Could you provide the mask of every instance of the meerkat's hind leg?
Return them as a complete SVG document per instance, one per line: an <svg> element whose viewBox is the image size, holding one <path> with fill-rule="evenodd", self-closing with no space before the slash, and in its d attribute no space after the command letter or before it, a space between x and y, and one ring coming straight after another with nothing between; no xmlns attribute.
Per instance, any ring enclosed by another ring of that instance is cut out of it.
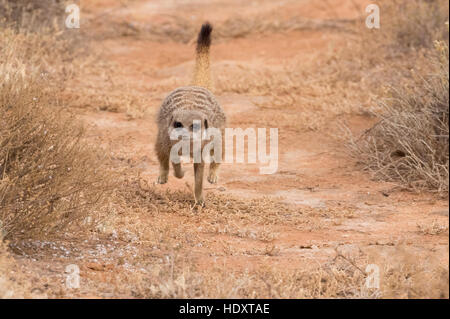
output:
<svg viewBox="0 0 450 319"><path fill-rule="evenodd" d="M214 160L210 163L208 176L207 178L208 182L212 184L216 184L218 181L218 171L220 164L220 159L218 163ZM224 141L222 138L222 146L221 144L222 149L222 153L221 160L223 160L225 149ZM211 150L211 154L210 154L213 159L215 158L214 155L214 150ZM222 136L224 136L224 132L222 129Z"/></svg>
<svg viewBox="0 0 450 319"><path fill-rule="evenodd" d="M216 184L218 181L218 177L217 172L220 165L220 164L215 162L211 162L210 164L208 177L207 178L208 182L212 184Z"/></svg>
<svg viewBox="0 0 450 319"><path fill-rule="evenodd" d="M174 171L174 175L175 177L180 179L184 177L184 170L182 168L181 163L172 163Z"/></svg>

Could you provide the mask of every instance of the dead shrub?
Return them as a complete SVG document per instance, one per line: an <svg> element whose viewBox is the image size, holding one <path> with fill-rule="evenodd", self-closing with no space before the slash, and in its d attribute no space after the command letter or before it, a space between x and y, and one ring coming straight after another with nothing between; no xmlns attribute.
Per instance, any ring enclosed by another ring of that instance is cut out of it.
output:
<svg viewBox="0 0 450 319"><path fill-rule="evenodd" d="M46 97L41 94L38 86L18 89L16 85L10 86L3 84L0 88L1 97L0 104L0 111L2 115L0 129L0 216L7 237L21 235L29 236L34 232L46 234L53 230L63 227L73 220L76 215L87 213L87 209L99 200L103 187L100 164L93 151L82 142L83 129L73 123L73 119L54 109L47 106Z"/></svg>
<svg viewBox="0 0 450 319"><path fill-rule="evenodd" d="M381 32L377 34L380 37L385 37L384 41L378 42L384 46L387 52L389 48L394 51L415 50L422 48L432 48L435 40L443 40L448 38L448 29L444 26L448 19L448 8L449 2L444 0L397 0L393 1L381 1L381 13L383 16L383 24L381 28Z"/></svg>
<svg viewBox="0 0 450 319"><path fill-rule="evenodd" d="M449 18L449 2L444 0L380 0L376 1L380 8L380 29L367 29L365 22L366 15L361 15L361 20L356 23L354 30L356 36L349 36L347 45L336 54L336 75L341 79L356 79L359 85L366 85L367 89L362 87L361 90L368 90L372 94L377 95L384 94L383 87L389 84L403 82L411 77L411 69L421 72L427 68L429 61L429 51L434 49L434 41L447 41L449 34L447 22Z"/></svg>
<svg viewBox="0 0 450 319"><path fill-rule="evenodd" d="M356 158L378 179L399 183L410 189L430 189L440 193L448 191L449 167L449 154L448 141L449 133L448 122L449 118L448 77L448 1L435 0L431 1L411 0L379 1L382 16L381 29L371 31L361 30L359 36L363 41L354 51L358 53L361 68L366 72L372 90L384 86L383 90L376 92L380 97L373 102L373 106L369 113L380 120L357 139L352 136L350 140L351 149Z"/></svg>
<svg viewBox="0 0 450 319"><path fill-rule="evenodd" d="M448 45L442 42L436 44L440 56L435 60L436 72L425 77L417 76L417 81L410 86L390 88L390 97L382 99L379 103L382 113L376 115L380 120L376 125L367 131L357 140L351 143L355 156L378 178L390 181L399 182L413 189L427 188L441 192L448 192L449 174L449 100Z"/></svg>
<svg viewBox="0 0 450 319"><path fill-rule="evenodd" d="M57 35L52 32L23 31L16 28L7 27L0 30L0 100L0 219L6 238L40 235L46 235L73 223L85 214L92 213L106 186L106 176L100 155L83 141L83 129L61 104L58 93L62 83L71 76L70 69L65 67L61 60L72 61L72 50L68 50L70 42L58 39ZM6 14L6 19L13 19L21 7L24 11L29 6L16 4L11 7L12 18ZM31 23L39 17L40 11L34 9L26 19ZM2 1L2 6L11 2ZM16 23L27 23L19 19ZM36 10L38 16L33 15Z"/></svg>
<svg viewBox="0 0 450 319"><path fill-rule="evenodd" d="M38 1L28 0L0 0L0 26L13 28L17 30L27 30L35 32L45 30L60 28L63 24L61 18L64 13L64 5L65 1L53 0L42 0Z"/></svg>

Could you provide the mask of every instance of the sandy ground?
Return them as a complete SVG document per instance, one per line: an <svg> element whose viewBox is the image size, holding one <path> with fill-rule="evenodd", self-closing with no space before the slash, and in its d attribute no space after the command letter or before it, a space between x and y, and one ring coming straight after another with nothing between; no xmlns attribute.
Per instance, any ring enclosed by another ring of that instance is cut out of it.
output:
<svg viewBox="0 0 450 319"><path fill-rule="evenodd" d="M448 226L448 201L426 193L420 194L402 191L393 184L373 181L346 152L341 139L333 136L337 123L329 123L320 130L294 130L279 116L273 119L270 126L279 128L279 169L274 175L259 175L259 164L225 164L221 166L219 183L215 185L206 184L206 192L247 199L267 197L295 207L331 213L322 217L321 224L306 231L294 227L271 225L269 230L278 234L271 243L277 250L277 254L246 254L241 251L263 249L266 244L248 237L232 236L225 234L198 234L200 242L207 241L208 245L188 252L197 267L206 271L214 264L220 263L234 271L264 267L281 270L313 267L334 257L336 246L355 247L364 250L374 249L389 254L389 249L400 244L415 252L436 258L443 264L448 266L448 233L432 235L418 231L418 225L442 224ZM135 1L122 8L114 2L105 0L90 8L89 17L111 10L98 24L98 28L107 28L107 21L130 21L136 24L165 22L185 10L192 21L219 23L238 12L243 16L270 14L285 19L295 14L311 19L351 19L361 14L353 1L330 1L330 6L314 1L233 1L192 1L190 5L183 1ZM96 41L95 46L111 62L116 64L121 83L127 83L145 97L150 86L168 82L174 78L188 78L192 69L194 46L192 41L185 43L129 37L110 37ZM91 141L109 147L114 156L143 169L142 178L152 183L157 179L158 165L153 146L156 135L154 118L164 94L152 95L144 117L132 119L124 112L82 110L80 116L88 126L88 136ZM213 44L212 57L213 78L217 72L227 72L228 65L280 65L288 58L307 56L326 49L329 41L341 38L345 42L345 34L328 30L302 30L226 39ZM85 244L81 241L71 243L48 243L47 250L55 249L53 256L41 257L35 255L36 263L51 280L49 285L55 289L64 282L63 269L70 262L81 264L82 279L91 282L90 287L73 293L73 296L96 297L121 297L116 294L96 291L96 286L112 284L114 273L122 271L115 261L123 250L135 251L134 255L151 254L151 247L101 239ZM217 96L227 115L230 127L260 127L261 119L266 123L271 114L253 102L259 97L246 94L222 94ZM159 224L171 225L181 221L186 228L195 228L198 220L167 214L138 221L151 224L157 217ZM193 169L187 164L184 180L179 180L170 175L168 183L157 188L186 191L186 183L193 185ZM361 132L373 123L373 119L357 115L345 117L353 132ZM223 243L242 253L216 255ZM16 252L26 254L28 243L16 246ZM259 226L246 225L248 231L257 231ZM301 114L303 105L298 105L292 112ZM47 293L45 288L40 287L38 292ZM279 113L284 111L278 109L269 111ZM119 85L117 90L127 90Z"/></svg>

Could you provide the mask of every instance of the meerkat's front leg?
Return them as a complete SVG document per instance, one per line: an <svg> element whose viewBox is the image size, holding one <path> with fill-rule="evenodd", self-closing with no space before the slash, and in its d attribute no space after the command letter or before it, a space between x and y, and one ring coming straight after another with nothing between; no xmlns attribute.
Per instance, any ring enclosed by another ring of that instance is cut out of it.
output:
<svg viewBox="0 0 450 319"><path fill-rule="evenodd" d="M157 182L159 184L163 184L167 183L168 179L169 167L169 162L168 158L162 158L164 159L159 159L160 163L159 176Z"/></svg>
<svg viewBox="0 0 450 319"><path fill-rule="evenodd" d="M208 182L212 184L216 184L218 180L217 172L220 165L220 164L215 162L211 162L209 169L208 180Z"/></svg>
<svg viewBox="0 0 450 319"><path fill-rule="evenodd" d="M184 172L181 166L181 163L172 163L174 171L174 175L176 178L180 178L180 179L184 177Z"/></svg>
<svg viewBox="0 0 450 319"><path fill-rule="evenodd" d="M220 165L220 161L218 162L217 162L213 160L210 164L209 171L207 179L211 184L216 184L218 181L218 177L217 173ZM223 161L225 150L225 144L223 138L222 141L222 145L221 143L222 150L221 155L222 153L221 160ZM211 153L211 157L214 158L214 150L212 150ZM221 132L223 137L224 136L224 131L222 128Z"/></svg>
<svg viewBox="0 0 450 319"><path fill-rule="evenodd" d="M197 204L204 205L203 192L203 179L204 167L204 163L194 163L195 186L195 199Z"/></svg>
<svg viewBox="0 0 450 319"><path fill-rule="evenodd" d="M159 176L157 180L158 185L159 184L163 184L167 183L168 179L169 167L169 156L163 147L159 140L159 134L158 136L158 141L156 145L156 149L157 155L160 165L159 172Z"/></svg>

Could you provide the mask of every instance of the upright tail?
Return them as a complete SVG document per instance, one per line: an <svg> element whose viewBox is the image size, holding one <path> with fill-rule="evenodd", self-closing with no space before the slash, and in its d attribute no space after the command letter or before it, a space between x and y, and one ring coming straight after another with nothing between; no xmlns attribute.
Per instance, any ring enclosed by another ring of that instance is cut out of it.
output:
<svg viewBox="0 0 450 319"><path fill-rule="evenodd" d="M210 23L206 22L202 26L198 36L196 51L196 59L193 84L195 86L199 86L204 87L210 89L211 85L210 62L209 50L210 48L212 27Z"/></svg>

